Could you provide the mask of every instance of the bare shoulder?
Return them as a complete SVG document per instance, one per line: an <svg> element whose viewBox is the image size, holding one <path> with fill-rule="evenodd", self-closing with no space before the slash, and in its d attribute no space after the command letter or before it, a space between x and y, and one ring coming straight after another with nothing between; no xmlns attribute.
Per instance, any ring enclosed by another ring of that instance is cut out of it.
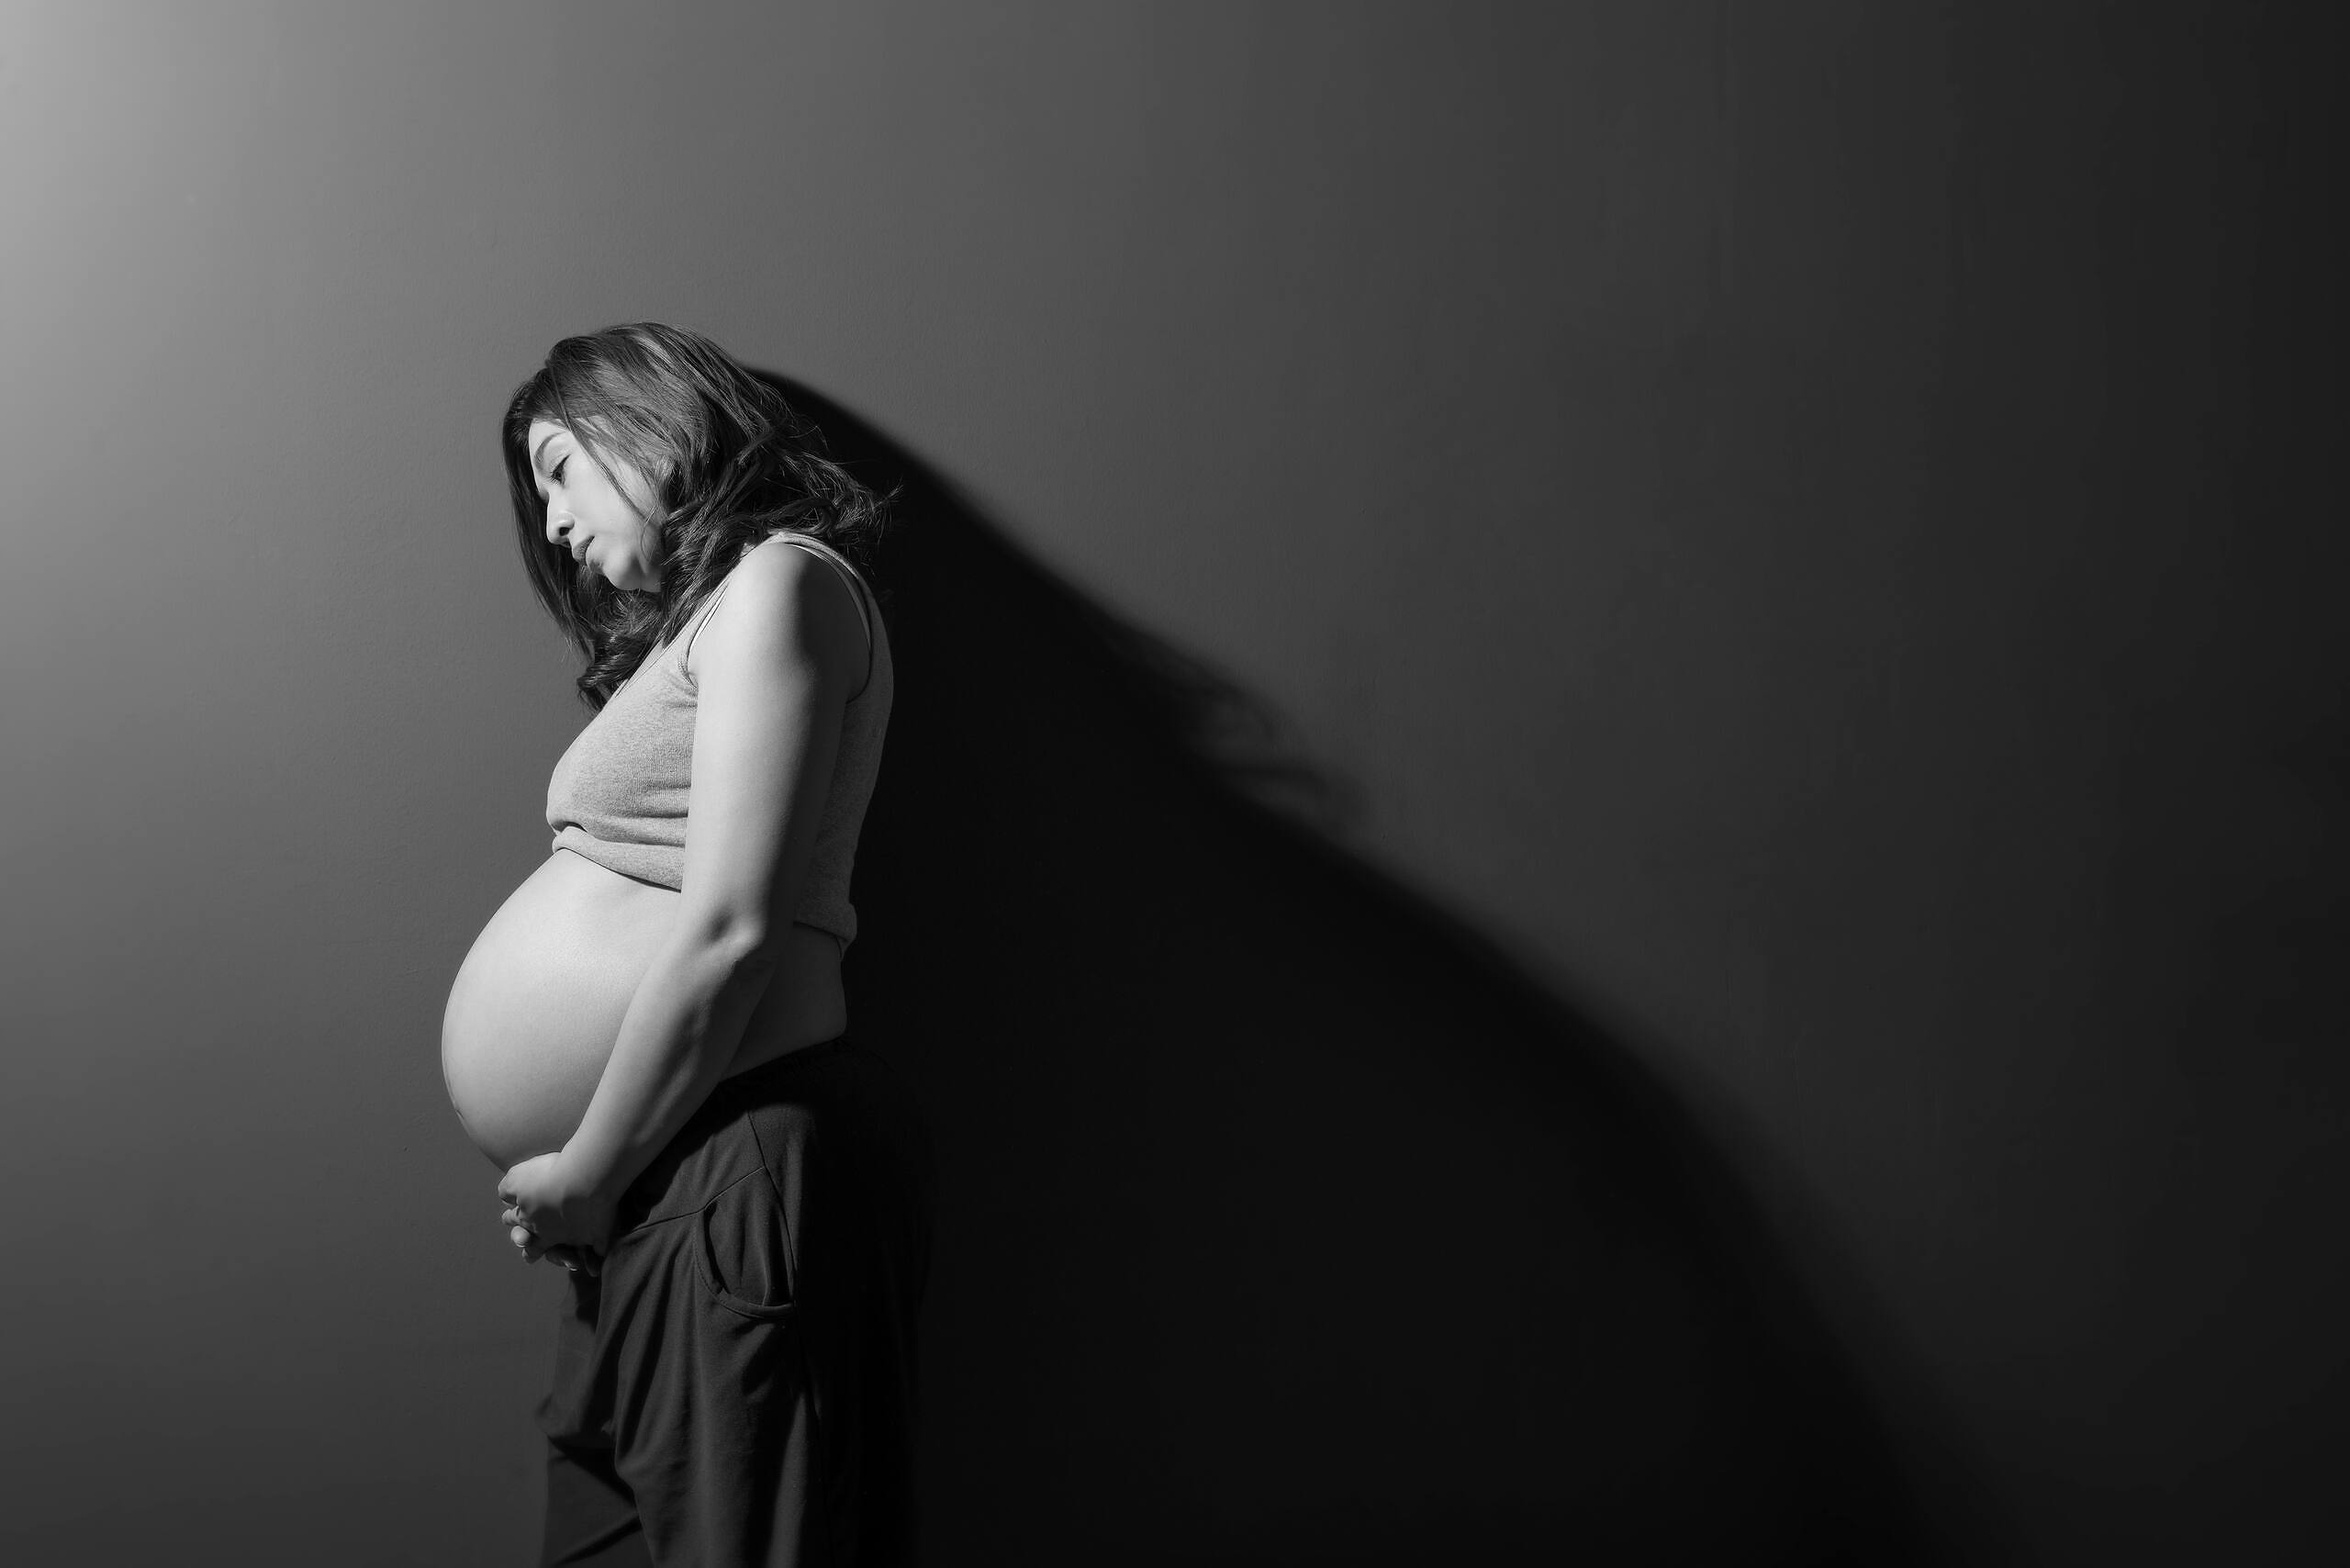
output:
<svg viewBox="0 0 2350 1568"><path fill-rule="evenodd" d="M862 677L865 662L863 619L852 588L836 569L810 551L772 537L749 549L726 577L724 593L687 653L688 671L699 680L713 663L774 669L806 666L812 661L823 678L853 688Z"/></svg>

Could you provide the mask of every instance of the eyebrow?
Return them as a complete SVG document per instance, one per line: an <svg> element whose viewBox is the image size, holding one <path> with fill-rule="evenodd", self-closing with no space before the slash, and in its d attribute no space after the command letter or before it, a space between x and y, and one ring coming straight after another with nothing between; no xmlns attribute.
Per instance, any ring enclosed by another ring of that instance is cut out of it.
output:
<svg viewBox="0 0 2350 1568"><path fill-rule="evenodd" d="M548 444L568 432L557 429L542 440L537 448L533 450L532 456L532 465L535 475L541 475L540 461Z"/></svg>

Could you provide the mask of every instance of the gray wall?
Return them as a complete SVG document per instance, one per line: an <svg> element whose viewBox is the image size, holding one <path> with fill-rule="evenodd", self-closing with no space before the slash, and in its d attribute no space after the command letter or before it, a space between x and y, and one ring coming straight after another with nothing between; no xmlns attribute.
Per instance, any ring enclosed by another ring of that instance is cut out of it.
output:
<svg viewBox="0 0 2350 1568"><path fill-rule="evenodd" d="M543 776L583 716L513 558L492 441L501 400L557 335L622 319L677 320L835 395L957 477L1048 563L1264 694L1361 797L1352 842L1612 1015L1746 1157L1800 1250L1956 1410L1991 1506L2051 1561L2093 1562L2336 1525L2311 1484L2350 1299L2307 1259L2342 1187L2342 674L2337 530L2309 527L2328 416L2306 372L2339 310L2298 303L2331 264L2277 220L2329 186L2284 153L2310 130L2256 76L2266 41L2182 12L2022 25L1911 8L66 5L20 6L0 43L0 823L11 895L0 908L0 1170L19 1200L0 1317L0 1542L129 1559L193 1534L254 1562L370 1562L516 1561L534 1539L536 1399L557 1279L515 1262L436 1070L439 1007L473 933L543 853Z"/></svg>

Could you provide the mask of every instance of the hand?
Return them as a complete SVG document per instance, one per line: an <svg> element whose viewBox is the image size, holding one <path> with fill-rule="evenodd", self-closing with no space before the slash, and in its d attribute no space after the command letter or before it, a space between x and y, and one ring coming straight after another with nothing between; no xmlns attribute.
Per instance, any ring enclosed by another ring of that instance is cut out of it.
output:
<svg viewBox="0 0 2350 1568"><path fill-rule="evenodd" d="M597 1192L576 1184L560 1150L526 1159L509 1170L498 1183L498 1195L509 1205L500 1217L509 1229L509 1237L529 1261L545 1255L574 1268L586 1266L591 1274L598 1271L611 1238L617 1204Z"/></svg>
<svg viewBox="0 0 2350 1568"><path fill-rule="evenodd" d="M602 1260L601 1256L565 1244L546 1244L517 1221L517 1212L509 1207L501 1217L524 1260L533 1262L544 1260L561 1264L567 1271L583 1272L592 1279L599 1276Z"/></svg>

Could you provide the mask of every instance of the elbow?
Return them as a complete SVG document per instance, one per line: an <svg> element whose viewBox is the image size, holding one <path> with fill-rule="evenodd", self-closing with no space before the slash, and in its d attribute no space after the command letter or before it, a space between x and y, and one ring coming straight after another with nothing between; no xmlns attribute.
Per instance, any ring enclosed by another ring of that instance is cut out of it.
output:
<svg viewBox="0 0 2350 1568"><path fill-rule="evenodd" d="M743 915L711 915L690 922L681 934L689 949L732 974L764 977L771 972L778 962L782 933L763 918Z"/></svg>

